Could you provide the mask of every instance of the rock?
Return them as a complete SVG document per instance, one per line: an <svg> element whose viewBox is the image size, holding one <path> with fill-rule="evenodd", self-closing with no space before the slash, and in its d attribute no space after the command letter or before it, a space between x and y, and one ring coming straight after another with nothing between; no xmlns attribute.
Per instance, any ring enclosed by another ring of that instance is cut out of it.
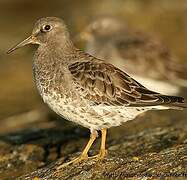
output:
<svg viewBox="0 0 187 180"><path fill-rule="evenodd" d="M17 179L24 180L30 180L36 177L42 180L50 180L55 179L59 180L64 179L71 179L75 180L79 179L83 180L90 179L96 180L97 179L123 179L132 177L136 176L143 177L157 177L155 176L164 177L183 177L187 176L187 168L186 170L187 162L186 156L187 154L187 144L185 143L187 136L186 132L181 129L167 128L164 129L160 128L150 130L146 130L136 135L124 138L124 142L119 143L110 147L109 150L109 155L105 159L101 161L97 161L93 159L88 160L88 161L66 167L60 170L56 170L59 164L63 163L63 160L58 160L57 162L35 171L25 176L21 177Z"/></svg>
<svg viewBox="0 0 187 180"><path fill-rule="evenodd" d="M187 153L187 131L183 123L180 123L177 128L173 126L153 127L144 129L128 135L124 135L126 130L128 131L130 125L132 129L134 125L133 122L123 128L123 133L119 132L121 138L113 139L112 136L113 132L109 133L108 146L109 154L104 160L100 161L93 159L74 165L68 166L60 170L56 170L59 165L73 158L77 157L87 140L89 135L88 131L60 120L62 127L58 125L55 127L43 129L28 129L13 133L0 136L0 179L8 179L31 180L35 179L44 180L79 179L83 180L90 179L119 179L132 178L133 176L142 177L153 177L157 176L168 177L183 177L187 176L187 161L186 157ZM100 146L98 141L91 151L92 155L96 153L96 149ZM117 132L122 128L116 128Z"/></svg>

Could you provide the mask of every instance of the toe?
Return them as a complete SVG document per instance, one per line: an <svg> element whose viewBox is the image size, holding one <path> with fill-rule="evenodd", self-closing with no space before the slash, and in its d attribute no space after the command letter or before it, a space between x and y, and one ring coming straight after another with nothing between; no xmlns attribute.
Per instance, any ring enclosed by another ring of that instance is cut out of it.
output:
<svg viewBox="0 0 187 180"><path fill-rule="evenodd" d="M100 159L103 159L108 153L109 152L105 149L102 150L101 148L99 155L98 155Z"/></svg>
<svg viewBox="0 0 187 180"><path fill-rule="evenodd" d="M57 170L61 169L69 165L76 164L84 160L87 160L88 159L88 155L80 155L80 156L74 159L73 160L63 164L58 167L57 166Z"/></svg>

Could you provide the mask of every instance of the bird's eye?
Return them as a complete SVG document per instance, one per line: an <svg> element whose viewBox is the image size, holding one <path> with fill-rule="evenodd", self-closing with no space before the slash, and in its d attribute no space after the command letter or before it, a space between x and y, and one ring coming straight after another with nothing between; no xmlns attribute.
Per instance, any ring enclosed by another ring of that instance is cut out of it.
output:
<svg viewBox="0 0 187 180"><path fill-rule="evenodd" d="M45 25L44 29L47 31L49 31L51 28L51 26L49 25Z"/></svg>
<svg viewBox="0 0 187 180"><path fill-rule="evenodd" d="M44 25L42 29L41 28L41 32L47 32L51 30L53 28L49 25Z"/></svg>

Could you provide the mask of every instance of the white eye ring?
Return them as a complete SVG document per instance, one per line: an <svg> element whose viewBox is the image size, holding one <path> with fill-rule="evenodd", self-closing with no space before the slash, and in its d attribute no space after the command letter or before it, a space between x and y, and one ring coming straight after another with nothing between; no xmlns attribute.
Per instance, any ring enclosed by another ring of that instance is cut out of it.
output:
<svg viewBox="0 0 187 180"><path fill-rule="evenodd" d="M47 24L48 25L44 25L42 28L42 32L49 32L52 28L52 26Z"/></svg>

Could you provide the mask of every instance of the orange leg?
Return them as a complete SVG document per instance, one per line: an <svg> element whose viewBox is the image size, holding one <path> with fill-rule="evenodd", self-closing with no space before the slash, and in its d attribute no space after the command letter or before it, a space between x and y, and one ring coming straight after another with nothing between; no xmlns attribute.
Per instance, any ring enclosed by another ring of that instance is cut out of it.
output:
<svg viewBox="0 0 187 180"><path fill-rule="evenodd" d="M80 161L87 160L88 158L88 152L94 142L97 137L97 132L95 131L94 130L90 136L90 138L86 146L80 156L69 162L63 164L58 167L57 169L60 169L68 165L73 164L79 163Z"/></svg>
<svg viewBox="0 0 187 180"><path fill-rule="evenodd" d="M101 140L101 144L99 154L96 155L91 158L103 159L107 154L106 145L106 141L107 129L105 128L101 130L102 135Z"/></svg>
<svg viewBox="0 0 187 180"><path fill-rule="evenodd" d="M106 145L106 141L107 129L105 128L101 130L102 134L101 141L100 153L99 151L98 158L99 158L103 159L106 155L107 154Z"/></svg>

